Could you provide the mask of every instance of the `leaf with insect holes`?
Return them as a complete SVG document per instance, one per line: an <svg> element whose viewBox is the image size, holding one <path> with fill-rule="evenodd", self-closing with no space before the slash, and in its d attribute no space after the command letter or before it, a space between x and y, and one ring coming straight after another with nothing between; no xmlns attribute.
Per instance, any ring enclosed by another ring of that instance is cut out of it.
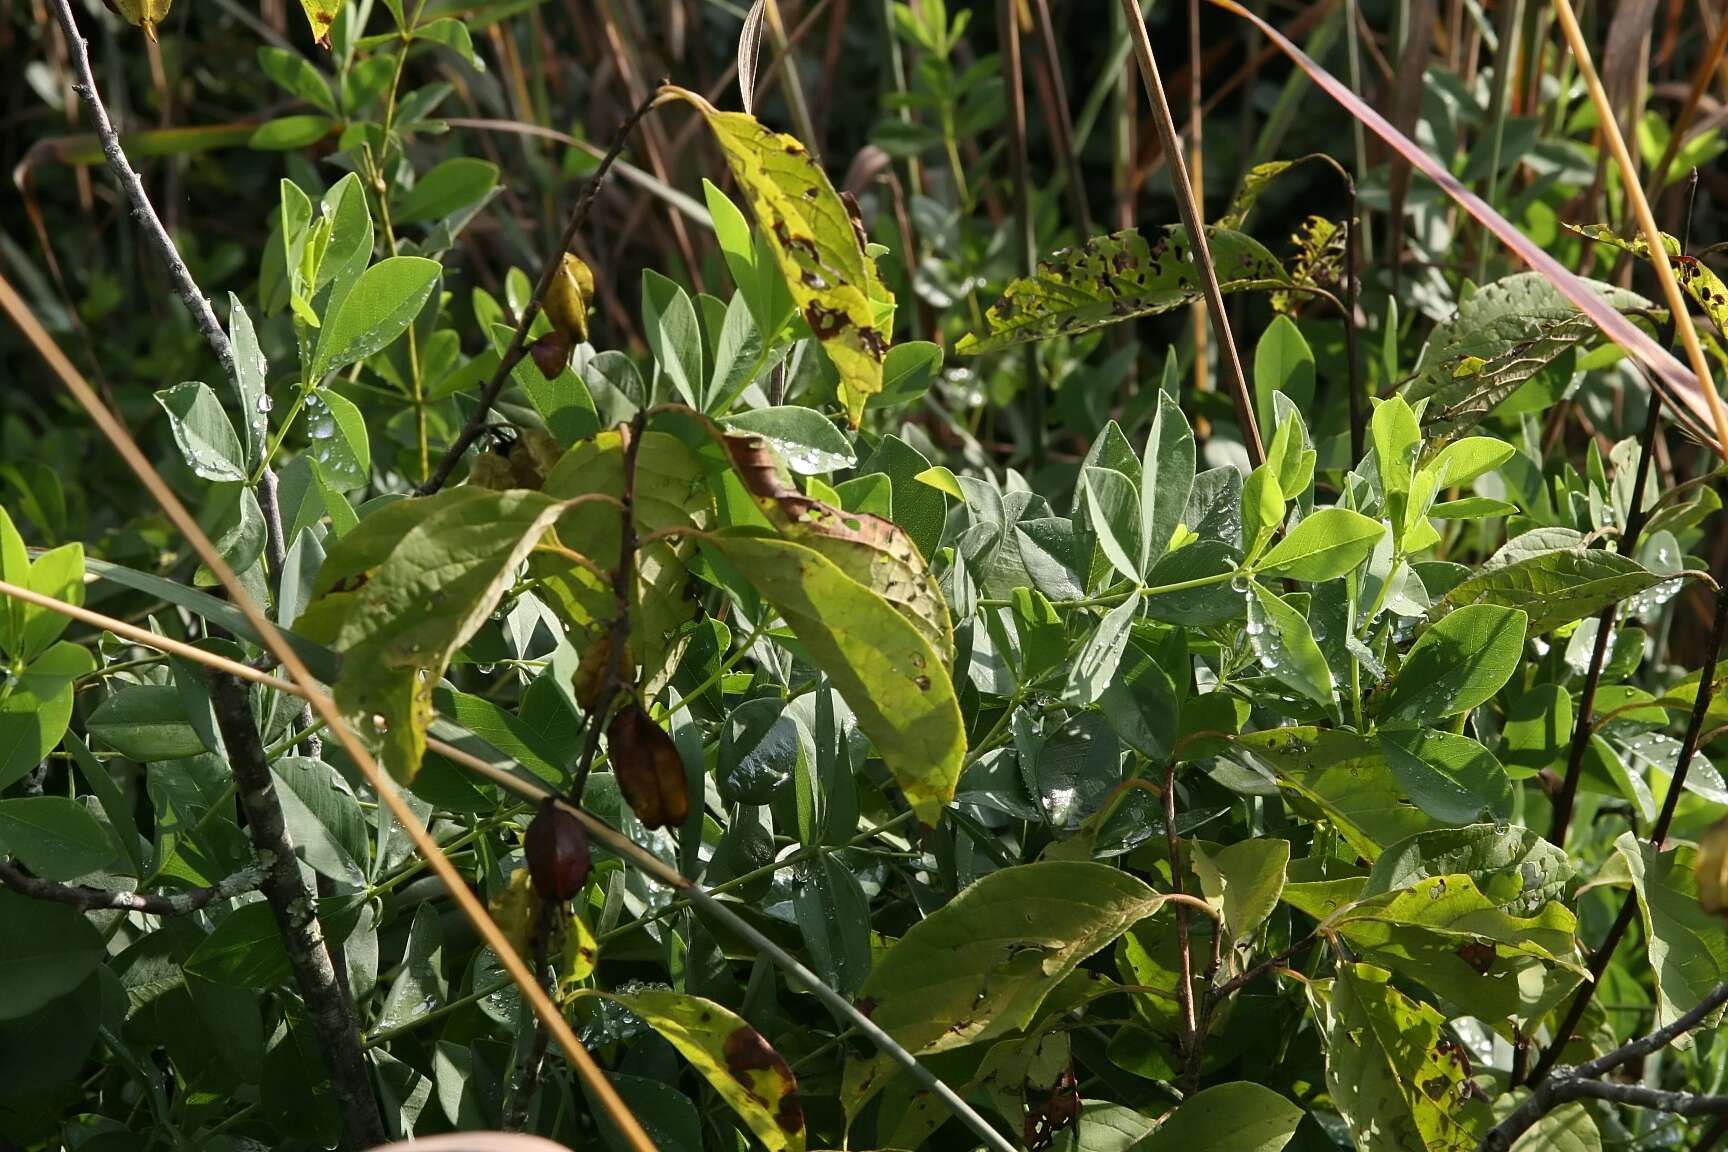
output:
<svg viewBox="0 0 1728 1152"><path fill-rule="evenodd" d="M1165 312L1200 299L1199 281L1194 269L1185 227L1170 226L1151 244L1135 229L1092 238L1075 247L1059 250L1039 261L1035 274L1010 282L1002 297L986 311L986 330L965 335L955 347L956 355L980 355L1030 341L1080 333L1133 318ZM1278 261L1261 243L1239 232L1209 226L1207 236L1221 291L1226 293L1287 287L1291 281Z"/></svg>
<svg viewBox="0 0 1728 1152"><path fill-rule="evenodd" d="M892 310L893 296L879 280L874 259L866 253L862 229L818 162L796 138L771 131L747 113L721 112L695 93L669 85L661 89L662 99L681 99L695 106L709 125L772 250L800 313L831 359L839 375L839 399L854 427L870 397L881 392L891 332L881 313Z"/></svg>
<svg viewBox="0 0 1728 1152"><path fill-rule="evenodd" d="M1679 239L1661 232L1663 249L1669 258L1678 284L1706 313L1719 330L1728 331L1728 286L1716 272L1701 260L1682 253ZM1623 238L1606 225L1566 225L1570 231L1633 255L1644 262L1651 262L1650 246L1643 237Z"/></svg>

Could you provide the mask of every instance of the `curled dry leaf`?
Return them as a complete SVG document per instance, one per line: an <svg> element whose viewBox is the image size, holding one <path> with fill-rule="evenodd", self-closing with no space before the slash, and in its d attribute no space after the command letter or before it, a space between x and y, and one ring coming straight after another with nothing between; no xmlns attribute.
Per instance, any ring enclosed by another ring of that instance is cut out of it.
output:
<svg viewBox="0 0 1728 1152"><path fill-rule="evenodd" d="M591 867L591 855L586 831L574 815L559 807L550 798L544 801L525 833L523 847L534 889L544 899L566 903L584 888Z"/></svg>
<svg viewBox="0 0 1728 1152"><path fill-rule="evenodd" d="M632 700L614 716L608 727L611 765L622 795L645 827L651 830L682 824L689 813L689 799L684 767L673 740L646 711Z"/></svg>
<svg viewBox="0 0 1728 1152"><path fill-rule="evenodd" d="M584 342L588 339L588 311L596 289L592 271L586 263L573 254L565 253L548 289L543 304L544 311L556 331L572 344Z"/></svg>

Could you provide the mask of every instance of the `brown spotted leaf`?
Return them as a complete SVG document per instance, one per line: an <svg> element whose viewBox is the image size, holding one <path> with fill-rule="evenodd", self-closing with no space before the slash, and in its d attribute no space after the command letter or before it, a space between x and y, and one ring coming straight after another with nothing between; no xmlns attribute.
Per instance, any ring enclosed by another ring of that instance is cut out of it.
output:
<svg viewBox="0 0 1728 1152"><path fill-rule="evenodd" d="M854 216L816 159L793 137L772 131L747 113L721 112L696 93L673 86L662 88L662 99L681 99L696 107L709 125L772 250L797 307L839 372L839 399L855 427L869 398L883 389L883 364L889 345L893 296L881 283Z"/></svg>
<svg viewBox="0 0 1728 1152"><path fill-rule="evenodd" d="M341 0L300 0L309 22L315 39L322 47L330 48L329 36L336 17L341 7Z"/></svg>
<svg viewBox="0 0 1728 1152"><path fill-rule="evenodd" d="M738 1115L770 1152L802 1152L805 1146L805 1122L797 1081L785 1059L740 1016L710 1000L669 991L646 990L622 995L585 991L578 995L603 996L629 1009L673 1045Z"/></svg>
<svg viewBox="0 0 1728 1152"><path fill-rule="evenodd" d="M1121 321L1168 311L1202 298L1185 227L1169 226L1152 243L1134 229L1095 237L1075 247L1059 250L1040 261L1034 274L1011 282L1000 299L987 310L985 332L968 334L954 347L958 355L976 355L1031 341L1076 334ZM1288 287L1291 279L1276 259L1259 241L1239 232L1209 226L1207 235L1221 290L1226 293Z"/></svg>

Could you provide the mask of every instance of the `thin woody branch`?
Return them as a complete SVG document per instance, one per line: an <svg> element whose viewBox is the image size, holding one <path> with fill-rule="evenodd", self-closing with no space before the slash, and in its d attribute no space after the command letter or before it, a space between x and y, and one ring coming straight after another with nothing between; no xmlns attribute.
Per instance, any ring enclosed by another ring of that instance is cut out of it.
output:
<svg viewBox="0 0 1728 1152"><path fill-rule="evenodd" d="M495 370L482 389L475 409L426 480L415 492L416 496L434 494L446 483L465 452L487 429L491 409L516 367L528 352L528 333L542 311L545 297L559 270L565 253L571 250L585 224L599 192L629 138L657 99L657 90L646 96L621 126L609 148L575 204L556 248L547 255L538 279Z"/></svg>
<svg viewBox="0 0 1728 1152"><path fill-rule="evenodd" d="M67 885L33 876L12 862L0 860L0 886L32 898L68 905L84 911L118 911L137 912L166 917L191 913L211 904L259 888L265 872L261 865L253 864L234 872L214 885L169 893L149 893L119 890L107 890L81 885Z"/></svg>
<svg viewBox="0 0 1728 1152"><path fill-rule="evenodd" d="M1621 1065L1652 1054L1700 1026L1710 1016L1728 1002L1728 983L1718 984L1698 1005L1666 1026L1575 1068L1558 1068L1534 1088L1530 1096L1483 1137L1477 1152L1509 1152L1521 1135L1540 1121L1548 1112L1566 1102L1581 1099L1596 1099L1688 1116L1728 1115L1728 1096L1713 1096L1661 1090L1640 1085L1604 1081L1603 1077Z"/></svg>
<svg viewBox="0 0 1728 1152"><path fill-rule="evenodd" d="M274 916L338 1103L345 1147L362 1148L382 1143L387 1137L373 1092L360 1040L358 1018L347 985L340 980L318 918L316 898L302 876L252 711L249 690L238 678L216 672L208 677L211 701L236 783L238 799L247 819L247 829L264 870L261 887Z"/></svg>

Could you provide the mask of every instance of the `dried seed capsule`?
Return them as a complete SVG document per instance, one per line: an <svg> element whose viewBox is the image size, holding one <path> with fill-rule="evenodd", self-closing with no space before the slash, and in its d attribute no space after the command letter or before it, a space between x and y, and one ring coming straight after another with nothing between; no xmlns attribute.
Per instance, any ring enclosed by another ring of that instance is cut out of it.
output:
<svg viewBox="0 0 1728 1152"><path fill-rule="evenodd" d="M591 855L585 829L576 817L547 799L531 822L524 838L524 852L535 891L544 899L565 902L581 891L588 877L591 865Z"/></svg>
<svg viewBox="0 0 1728 1152"><path fill-rule="evenodd" d="M611 762L621 793L646 828L653 829L682 824L688 815L689 801L684 767L673 740L641 707L632 701L624 706L613 718L608 728Z"/></svg>

